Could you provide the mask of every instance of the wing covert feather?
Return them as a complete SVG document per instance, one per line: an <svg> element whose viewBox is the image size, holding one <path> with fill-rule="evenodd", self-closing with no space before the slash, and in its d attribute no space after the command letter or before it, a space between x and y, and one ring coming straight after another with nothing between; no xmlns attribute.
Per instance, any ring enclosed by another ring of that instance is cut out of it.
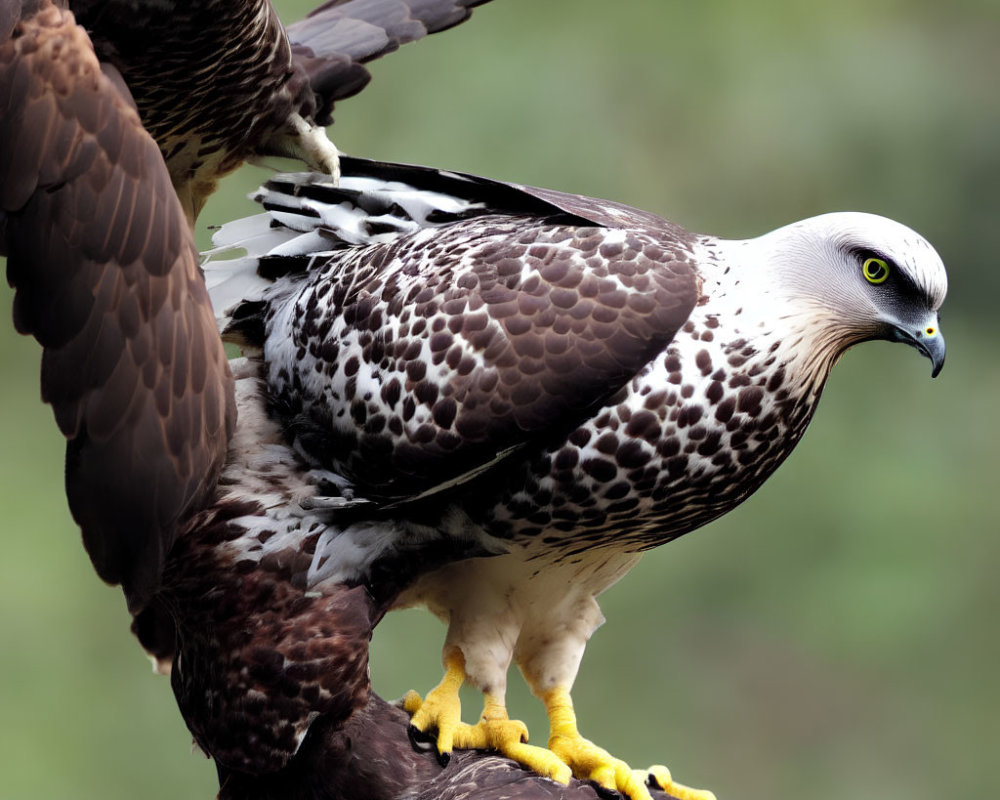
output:
<svg viewBox="0 0 1000 800"><path fill-rule="evenodd" d="M544 220L479 217L333 257L324 268L313 271L299 289L293 309L270 316L266 349L271 381L279 408L310 454L353 479L368 496L398 499L417 495L482 472L509 451L569 431L602 405L668 345L695 305L698 287L687 242L652 232L552 224Z"/></svg>

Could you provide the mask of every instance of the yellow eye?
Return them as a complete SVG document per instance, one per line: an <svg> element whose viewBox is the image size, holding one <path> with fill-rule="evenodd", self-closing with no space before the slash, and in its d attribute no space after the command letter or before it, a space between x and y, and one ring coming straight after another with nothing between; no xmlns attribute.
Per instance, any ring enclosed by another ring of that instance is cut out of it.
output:
<svg viewBox="0 0 1000 800"><path fill-rule="evenodd" d="M890 270L887 262L882 259L872 257L866 259L863 264L862 268L864 276L869 283L876 284L881 284L888 278Z"/></svg>

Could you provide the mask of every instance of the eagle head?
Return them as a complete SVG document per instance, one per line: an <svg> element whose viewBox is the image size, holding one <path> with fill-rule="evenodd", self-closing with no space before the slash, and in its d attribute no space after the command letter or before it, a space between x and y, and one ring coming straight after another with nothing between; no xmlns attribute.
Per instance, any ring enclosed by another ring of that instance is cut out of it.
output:
<svg viewBox="0 0 1000 800"><path fill-rule="evenodd" d="M819 347L830 352L834 360L847 348L862 341L880 339L908 343L932 361L932 377L941 371L945 358L945 342L940 329L939 312L947 291L947 275L941 258L927 240L905 225L877 215L857 212L830 213L797 222L747 242L769 274L771 284L788 306L807 317Z"/></svg>

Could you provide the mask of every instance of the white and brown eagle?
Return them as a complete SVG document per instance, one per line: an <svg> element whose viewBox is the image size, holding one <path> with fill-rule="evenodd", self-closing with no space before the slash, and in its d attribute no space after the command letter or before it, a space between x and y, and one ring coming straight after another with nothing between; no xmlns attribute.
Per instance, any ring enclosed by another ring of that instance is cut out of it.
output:
<svg viewBox="0 0 1000 800"><path fill-rule="evenodd" d="M674 782L664 768L637 773L579 735L569 693L587 640L602 619L594 597L625 574L645 550L680 536L731 510L766 480L803 434L834 361L851 345L876 338L904 341L930 357L935 375L945 360L937 313L946 292L945 268L927 241L898 223L866 214L827 214L742 242L694 234L651 214L611 203L429 169L343 159L341 183L320 174L278 177L260 192L265 214L224 228L217 246L244 256L208 264L213 296L227 335L246 348L247 357L227 366L188 231L204 189L237 158L277 151L309 155L323 103L291 105L290 125L271 126L246 149L203 137L192 168L185 145L169 145L172 121L153 140L115 69L99 62L83 29L57 4L27 1L0 4L0 241L16 291L15 322L44 345L43 389L68 440L67 491L98 573L125 586L142 643L167 663L179 705L195 738L220 766L221 797L594 796L583 783L559 788L512 766L459 751L491 749L559 782L586 778L638 800L661 788L680 798L705 796ZM392 607L422 603L448 621L444 681L425 698L405 698L415 731L433 734L439 756L459 752L447 771L406 747L405 718L368 694L367 643L374 623ZM550 715L548 748L526 745L524 726L508 718L503 695L510 661L517 663ZM485 707L477 724L462 722L457 689L467 680L485 693Z"/></svg>
<svg viewBox="0 0 1000 800"><path fill-rule="evenodd" d="M237 569L254 576L281 559L306 596L322 598L327 587L362 586L381 609L423 604L447 623L444 681L424 699L412 693L405 699L415 733L432 732L443 761L455 748L493 749L560 782L584 777L639 800L653 784L681 798L707 796L673 782L665 767L638 773L579 735L569 694L587 641L602 619L595 597L629 571L645 550L670 541L731 510L761 485L801 439L834 363L849 346L874 338L906 342L930 358L935 376L945 360L937 313L946 293L946 271L932 246L904 225L870 214L834 213L799 222L754 239L734 242L688 232L654 215L616 204L429 169L346 159L341 186L313 174L281 176L268 182L258 196L267 213L222 228L218 248L247 254L207 264L207 278L225 336L243 345L249 357L237 367L241 427L225 479L229 504L257 500L272 509L233 519L224 551ZM514 661L549 714L548 748L527 745L524 724L507 718L506 674ZM458 691L465 681L484 692L485 705L476 725L462 722ZM281 669L297 669L286 652Z"/></svg>

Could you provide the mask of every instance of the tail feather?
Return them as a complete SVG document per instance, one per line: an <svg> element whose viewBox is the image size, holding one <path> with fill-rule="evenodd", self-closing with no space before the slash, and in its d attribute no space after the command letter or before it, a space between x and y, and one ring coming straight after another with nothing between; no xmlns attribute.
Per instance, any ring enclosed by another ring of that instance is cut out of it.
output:
<svg viewBox="0 0 1000 800"><path fill-rule="evenodd" d="M265 213L223 224L213 235L213 248L204 253L203 268L218 324L226 339L245 346L252 344L245 332L248 303L257 311L275 281L337 251L391 242L401 236L488 212L486 202L418 188L405 182L368 176L344 176L338 185L328 176L315 173L292 173L276 176L257 191L253 198L265 209Z"/></svg>

